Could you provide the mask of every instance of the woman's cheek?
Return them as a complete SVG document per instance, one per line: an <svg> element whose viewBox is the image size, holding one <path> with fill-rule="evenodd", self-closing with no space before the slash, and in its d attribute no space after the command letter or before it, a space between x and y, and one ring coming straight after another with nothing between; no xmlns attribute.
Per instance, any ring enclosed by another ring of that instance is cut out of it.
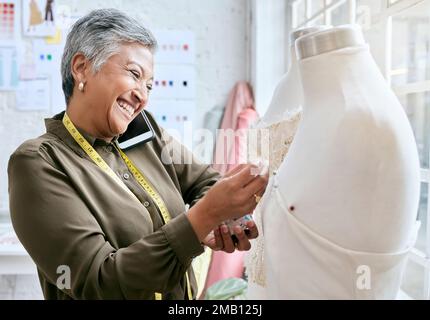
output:
<svg viewBox="0 0 430 320"><path fill-rule="evenodd" d="M109 128L108 128L111 133L115 135L118 134L121 129L121 119L119 113L118 115L118 110L116 110L116 106L114 104L109 110L107 115L107 119Z"/></svg>

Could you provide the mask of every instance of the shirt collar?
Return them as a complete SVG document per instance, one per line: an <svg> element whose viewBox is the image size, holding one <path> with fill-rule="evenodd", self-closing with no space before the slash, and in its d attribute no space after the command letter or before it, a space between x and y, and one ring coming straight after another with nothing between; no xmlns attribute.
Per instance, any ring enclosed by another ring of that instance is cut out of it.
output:
<svg viewBox="0 0 430 320"><path fill-rule="evenodd" d="M62 121L65 111L64 111L51 118L46 118L45 121L46 132L54 134L58 137L69 146L71 147L80 154L83 154L84 152L65 127ZM106 146L117 141L118 137L114 138L111 143L104 141L106 140L99 139L89 134L80 128L76 127L76 128L87 141L90 145L94 147L99 145Z"/></svg>

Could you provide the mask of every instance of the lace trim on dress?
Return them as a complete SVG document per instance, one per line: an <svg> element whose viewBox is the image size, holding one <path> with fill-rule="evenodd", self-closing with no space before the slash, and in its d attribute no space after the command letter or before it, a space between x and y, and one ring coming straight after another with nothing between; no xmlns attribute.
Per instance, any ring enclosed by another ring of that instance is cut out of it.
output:
<svg viewBox="0 0 430 320"><path fill-rule="evenodd" d="M255 158L249 153L249 157L252 162L256 158L264 158L265 156L259 147L261 143L260 139L264 136L264 132L268 132L269 136L269 150L268 159L262 159L269 162L270 175L272 176L279 167L287 154L292 143L300 120L302 115L302 110L300 108L291 112L286 112L284 120L259 129L253 129L259 131L258 139L250 142L249 146L258 152L255 153ZM253 218L259 231L259 237L253 241L251 249L245 260L246 270L248 277L248 281L253 282L261 286L265 287L266 283L266 273L264 265L264 239L261 206L262 200L254 211Z"/></svg>

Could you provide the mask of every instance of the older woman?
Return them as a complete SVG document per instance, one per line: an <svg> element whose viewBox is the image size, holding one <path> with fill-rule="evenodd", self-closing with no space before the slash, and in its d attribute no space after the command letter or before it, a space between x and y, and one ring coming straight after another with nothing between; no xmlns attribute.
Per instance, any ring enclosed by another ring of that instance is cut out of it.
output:
<svg viewBox="0 0 430 320"><path fill-rule="evenodd" d="M8 170L9 175L10 207L13 225L20 240L36 263L45 299L195 299L196 285L191 265L192 259L203 252L203 244L230 252L235 249L226 225L219 226L227 219L236 218L254 210L258 196L263 193L267 183L267 176L253 176L249 165L240 166L221 179L216 172L194 159L184 147L170 138L147 112L156 134L155 140L124 152L118 148L117 137L126 131L128 125L146 106L153 79L153 52L157 43L151 34L136 21L116 10L95 10L76 22L68 36L62 61L63 88L67 104L66 111L45 121L47 130L46 134L22 144L11 157ZM235 230L238 239L237 250L248 250L250 246L248 236L239 228ZM166 156L179 151L182 161L166 161ZM251 221L249 238L258 236L255 226ZM191 205L189 211L185 212L186 203ZM191 163L182 160L191 158Z"/></svg>

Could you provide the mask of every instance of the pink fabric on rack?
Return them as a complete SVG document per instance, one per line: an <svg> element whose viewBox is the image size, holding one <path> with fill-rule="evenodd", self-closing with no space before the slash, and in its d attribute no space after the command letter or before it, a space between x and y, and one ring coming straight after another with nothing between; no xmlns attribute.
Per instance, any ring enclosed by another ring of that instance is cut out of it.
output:
<svg viewBox="0 0 430 320"><path fill-rule="evenodd" d="M246 81L239 81L234 87L229 96L218 136L215 150L213 167L222 174L224 174L242 162L242 163L247 159L243 157L246 152L246 130L258 119L258 115L255 109L254 100L251 87ZM232 141L227 141L228 134L222 135L228 130L233 130L236 134L233 145ZM220 140L224 135L224 141Z"/></svg>
<svg viewBox="0 0 430 320"><path fill-rule="evenodd" d="M259 118L255 108L253 95L251 87L247 82L241 81L236 84L230 94L228 99L220 129L229 130L235 130L234 143L220 143L220 133L218 136L214 157L214 162L213 167L223 175L237 165L246 161L247 148L246 137L246 130ZM244 265L243 262L244 252L238 251L230 254L223 252L217 251L212 253L212 259L206 282L206 288L221 280L233 277L242 278Z"/></svg>

